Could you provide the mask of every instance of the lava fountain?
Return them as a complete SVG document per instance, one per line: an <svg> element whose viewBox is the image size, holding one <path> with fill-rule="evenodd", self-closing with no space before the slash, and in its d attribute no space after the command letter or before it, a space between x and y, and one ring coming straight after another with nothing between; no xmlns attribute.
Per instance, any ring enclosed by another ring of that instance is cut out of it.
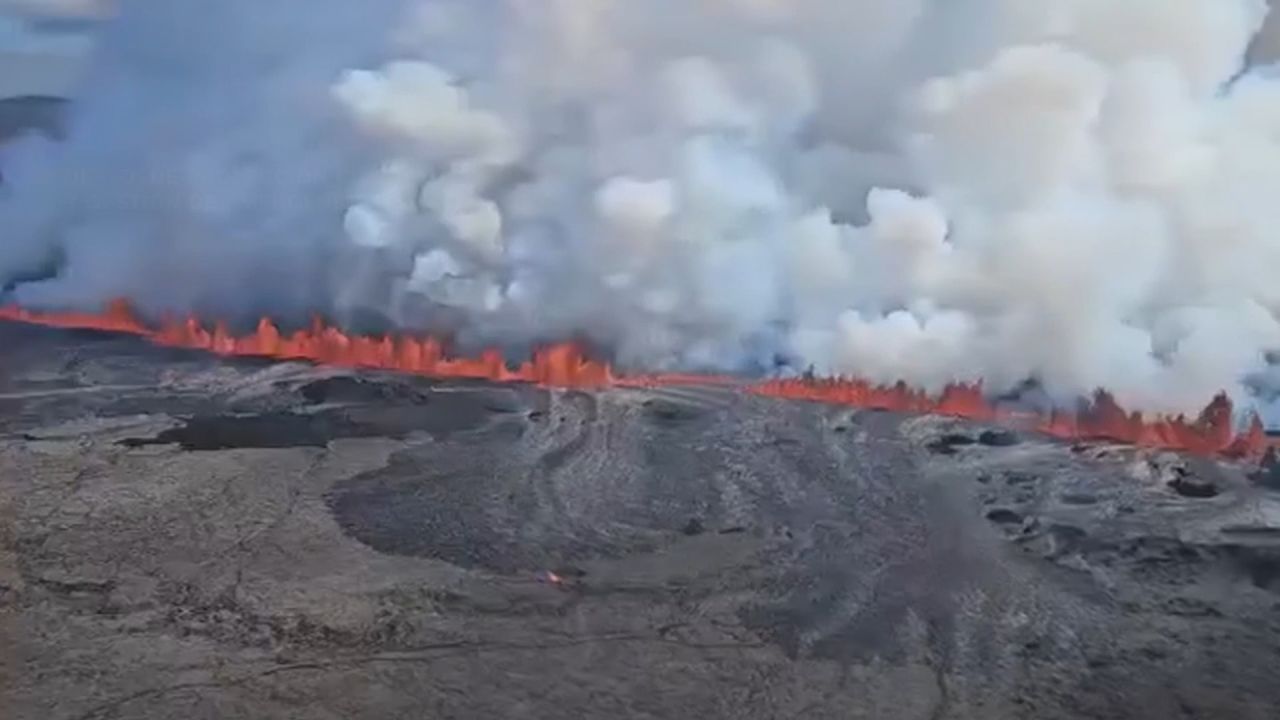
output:
<svg viewBox="0 0 1280 720"><path fill-rule="evenodd" d="M103 331L137 336L159 346L201 350L225 356L259 357L358 368L387 370L429 377L532 383L555 388L649 387L700 384L732 385L746 392L773 397L920 414L936 414L1013 426L1068 440L1106 440L1169 450L1242 459L1259 459L1268 447L1262 423L1255 413L1242 433L1234 432L1232 403L1225 393L1216 397L1194 421L1183 417L1149 417L1123 408L1103 389L1073 412L1058 410L1048 415L1004 410L989 401L980 384L951 384L935 397L901 383L887 387L849 378L801 378L755 381L697 374L617 374L608 364L589 359L576 343L559 343L537 349L530 359L512 368L498 350L488 350L475 357L449 357L438 338L351 335L316 318L309 327L285 335L271 319L262 318L253 334L235 337L221 321L207 327L197 318L167 319L152 327L141 320L126 300L115 300L99 313L34 311L12 305L0 306L0 320L59 328Z"/></svg>

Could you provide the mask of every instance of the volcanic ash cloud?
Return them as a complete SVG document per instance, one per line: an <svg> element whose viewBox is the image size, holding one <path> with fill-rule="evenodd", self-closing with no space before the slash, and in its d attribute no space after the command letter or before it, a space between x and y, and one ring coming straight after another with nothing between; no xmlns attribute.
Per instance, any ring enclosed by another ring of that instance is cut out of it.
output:
<svg viewBox="0 0 1280 720"><path fill-rule="evenodd" d="M512 346L584 335L628 366L770 372L806 369L938 387L952 380L982 379L996 392L1034 379L1060 399L1109 387L1123 403L1151 410L1192 410L1223 388L1242 396L1244 379L1272 377L1266 357L1279 347L1280 228L1280 75L1245 59L1268 14L1264 0L951 0L545 0L371 1L355 11L339 0L268 9L248 0L172 0L162 9L135 4L110 28L65 146L22 144L6 150L0 273L22 279L55 262L56 278L17 283L14 298L35 305L87 304L126 294L149 308L242 314L322 309L346 321L454 331L464 343Z"/></svg>

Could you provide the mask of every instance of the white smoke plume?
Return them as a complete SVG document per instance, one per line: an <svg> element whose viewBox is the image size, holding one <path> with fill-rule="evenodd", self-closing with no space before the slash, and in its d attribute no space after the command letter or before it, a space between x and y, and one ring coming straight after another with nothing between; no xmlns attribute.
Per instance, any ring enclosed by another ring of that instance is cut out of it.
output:
<svg viewBox="0 0 1280 720"><path fill-rule="evenodd" d="M129 4L107 32L63 147L26 143L5 152L6 194L0 201L0 270L16 300L33 305L88 305L127 294L151 310L294 314L321 309L347 322L454 331L472 345L587 337L628 367L765 371L805 369L937 387L949 381L982 379L997 392L1034 379L1062 399L1106 386L1126 405L1160 411L1197 409L1223 388L1243 397L1246 379L1269 376L1268 354L1280 349L1280 202L1280 71L1246 59L1268 13L1263 0L362 0L171 0Z"/></svg>

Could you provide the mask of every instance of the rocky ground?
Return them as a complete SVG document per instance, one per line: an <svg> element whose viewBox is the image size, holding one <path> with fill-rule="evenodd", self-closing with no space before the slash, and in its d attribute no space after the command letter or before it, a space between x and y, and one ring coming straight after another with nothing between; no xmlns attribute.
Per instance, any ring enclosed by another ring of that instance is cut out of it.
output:
<svg viewBox="0 0 1280 720"><path fill-rule="evenodd" d="M1280 710L1280 495L1237 468L1105 446L1071 446L950 421L782 402L712 388L589 393L452 383L164 352L131 340L0 325L0 715L10 720L141 718L975 718L1276 718Z"/></svg>

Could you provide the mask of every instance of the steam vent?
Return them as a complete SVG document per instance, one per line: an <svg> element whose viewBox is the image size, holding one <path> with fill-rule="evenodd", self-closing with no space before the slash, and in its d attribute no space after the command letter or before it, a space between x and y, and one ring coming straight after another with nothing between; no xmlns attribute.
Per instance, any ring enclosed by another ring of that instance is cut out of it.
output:
<svg viewBox="0 0 1280 720"><path fill-rule="evenodd" d="M1051 1L811 0L311 0L307 3L24 0L0 4L0 720L515 718L979 720L1273 720L1280 716L1280 304L1274 188L1280 187L1280 26L1264 0Z"/></svg>

